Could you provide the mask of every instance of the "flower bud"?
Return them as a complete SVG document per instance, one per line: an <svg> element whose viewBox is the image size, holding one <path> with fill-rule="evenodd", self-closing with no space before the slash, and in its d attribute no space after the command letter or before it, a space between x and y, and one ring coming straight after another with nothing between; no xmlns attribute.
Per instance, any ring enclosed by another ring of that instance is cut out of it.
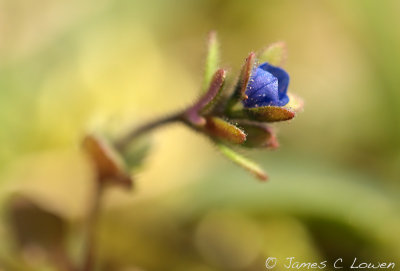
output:
<svg viewBox="0 0 400 271"><path fill-rule="evenodd" d="M247 95L248 99L242 100L243 104L246 108L250 108L264 106L284 106L289 102L289 98L287 92L289 81L289 76L287 72L282 69L278 67L272 66L266 62L259 66L254 70L247 86L245 94Z"/></svg>

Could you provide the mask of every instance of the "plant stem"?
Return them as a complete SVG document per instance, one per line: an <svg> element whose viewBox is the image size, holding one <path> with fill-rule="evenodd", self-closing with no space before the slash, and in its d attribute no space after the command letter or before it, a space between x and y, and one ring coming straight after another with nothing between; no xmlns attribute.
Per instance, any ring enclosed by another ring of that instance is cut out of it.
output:
<svg viewBox="0 0 400 271"><path fill-rule="evenodd" d="M153 121L147 123L132 130L125 135L115 141L114 145L119 151L123 151L126 146L135 138L142 135L147 132L148 132L153 129L157 128L163 125L183 120L183 113L181 112L177 112L179 113L172 114L162 118L157 119Z"/></svg>
<svg viewBox="0 0 400 271"><path fill-rule="evenodd" d="M85 247L83 263L82 267L82 271L90 271L94 270L95 263L96 245L96 240L97 228L98 220L101 208L101 201L104 190L104 186L101 182L97 180L95 184L95 190L92 196L92 200L87 219L86 238L86 247Z"/></svg>

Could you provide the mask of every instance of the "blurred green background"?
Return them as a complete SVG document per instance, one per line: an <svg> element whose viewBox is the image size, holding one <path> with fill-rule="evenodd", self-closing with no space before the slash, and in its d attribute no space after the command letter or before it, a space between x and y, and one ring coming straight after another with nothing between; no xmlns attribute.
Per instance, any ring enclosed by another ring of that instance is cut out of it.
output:
<svg viewBox="0 0 400 271"><path fill-rule="evenodd" d="M289 91L304 97L306 110L291 122L277 125L281 147L276 151L245 152L265 167L270 176L270 183L260 183L219 155L206 139L176 124L160 130L152 136L153 148L137 178L135 190L128 192L115 189L106 194L99 232L99 270L189 270L202 271L225 270L265 270L265 258L276 257L281 261L274 270L283 270L282 261L287 257L295 257L300 261L332 261L341 256L349 266L355 257L366 262L391 261L400 266L400 49L400 2L395 0L247 1L210 0L206 1L64 0L0 0L0 199L2 218L0 222L0 265L6 270L55 270L44 249L18 244L10 204L10 197L20 194L67 224L66 249L77 262L80 258L82 221L87 211L92 187L90 167L78 148L86 131L98 130L116 133L187 105L197 97L201 85L205 51L205 39L209 30L217 30L221 43L223 66L234 77L248 53L276 41L286 41L289 53L285 68L292 75Z"/></svg>

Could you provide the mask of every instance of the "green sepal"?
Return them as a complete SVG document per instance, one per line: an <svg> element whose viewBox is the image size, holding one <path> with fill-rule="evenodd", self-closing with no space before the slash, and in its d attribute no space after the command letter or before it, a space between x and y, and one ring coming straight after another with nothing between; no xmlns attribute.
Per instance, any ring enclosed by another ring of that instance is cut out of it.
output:
<svg viewBox="0 0 400 271"><path fill-rule="evenodd" d="M224 144L216 141L216 145L218 149L223 155L236 164L240 166L251 173L260 180L265 181L269 178L268 177L261 167L257 164L249 159L241 155L230 148Z"/></svg>
<svg viewBox="0 0 400 271"><path fill-rule="evenodd" d="M289 109L284 107L272 106L262 106L264 107L245 108L231 112L229 117L235 118L239 118L257 121L264 122L276 122L289 120L295 117L295 112Z"/></svg>
<svg viewBox="0 0 400 271"><path fill-rule="evenodd" d="M261 64L262 63L267 62L272 65L275 66L282 66L284 63L287 57L287 51L286 44L283 42L277 42L270 45L263 50L258 53L258 58Z"/></svg>
<svg viewBox="0 0 400 271"><path fill-rule="evenodd" d="M207 54L205 63L204 76L203 84L202 89L202 93L206 92L214 74L218 68L220 56L219 48L220 48L216 32L214 31L213 31L209 33L207 44Z"/></svg>
<svg viewBox="0 0 400 271"><path fill-rule="evenodd" d="M244 121L239 121L238 125L244 130L247 136L246 141L242 143L242 146L250 148L267 148L276 149L279 145L277 140L276 135L273 129L265 123L251 121L243 120Z"/></svg>
<svg viewBox="0 0 400 271"><path fill-rule="evenodd" d="M224 84L225 80L226 72L222 69L218 69L215 73L209 85L208 91L201 96L194 105L190 107L184 112L183 117L185 121L194 126L205 126L206 122L205 118L202 116L203 110L207 108L218 96Z"/></svg>
<svg viewBox="0 0 400 271"><path fill-rule="evenodd" d="M236 85L234 89L234 91L228 101L226 109L229 110L233 107L240 101L244 100L248 98L246 94L245 93L248 84L256 62L256 57L255 53L251 52L248 57L247 57L243 66L241 70L241 72Z"/></svg>
<svg viewBox="0 0 400 271"><path fill-rule="evenodd" d="M206 124L204 127L204 131L209 135L215 138L235 144L242 144L246 139L246 135L241 129L234 125L220 118L216 117L206 117Z"/></svg>

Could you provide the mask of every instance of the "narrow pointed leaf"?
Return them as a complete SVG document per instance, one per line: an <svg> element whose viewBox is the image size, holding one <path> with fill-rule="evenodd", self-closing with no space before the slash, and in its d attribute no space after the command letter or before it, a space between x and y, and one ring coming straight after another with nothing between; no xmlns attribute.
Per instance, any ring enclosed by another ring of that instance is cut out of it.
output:
<svg viewBox="0 0 400 271"><path fill-rule="evenodd" d="M216 71L218 69L219 59L220 59L219 44L217 37L217 35L215 31L211 31L208 38L207 49L207 53L205 65L204 75L204 79L203 83L202 92L206 92L207 89L212 79L213 75Z"/></svg>
<svg viewBox="0 0 400 271"><path fill-rule="evenodd" d="M220 69L215 72L215 73L209 85L208 91L207 91L195 105L194 108L198 111L199 111L209 104L217 95L221 90L225 80L226 73L224 69Z"/></svg>
<svg viewBox="0 0 400 271"><path fill-rule="evenodd" d="M205 132L213 137L229 142L235 144L239 144L243 143L246 139L246 134L240 129L234 125L220 118L216 117L208 117L207 122L204 128Z"/></svg>
<svg viewBox="0 0 400 271"><path fill-rule="evenodd" d="M269 148L276 149L279 145L274 130L266 124L258 122L243 120L245 121L239 121L239 125L245 132L247 136L245 141L242 146L250 148Z"/></svg>
<svg viewBox="0 0 400 271"><path fill-rule="evenodd" d="M277 42L272 44L263 50L258 54L259 60L262 63L267 62L272 65L275 66L282 66L284 63L286 59L287 55L287 51L286 44L283 42Z"/></svg>
<svg viewBox="0 0 400 271"><path fill-rule="evenodd" d="M221 153L226 157L236 164L247 170L260 180L265 181L269 178L268 177L261 167L254 162L243 156L239 154L227 146L221 143L217 142L216 145Z"/></svg>
<svg viewBox="0 0 400 271"><path fill-rule="evenodd" d="M247 58L245 63L242 69L239 82L239 90L238 97L239 95L241 99L247 99L247 97L245 93L246 89L252 73L256 60L255 53L251 52Z"/></svg>
<svg viewBox="0 0 400 271"><path fill-rule="evenodd" d="M185 112L184 116L189 123L196 126L203 126L206 122L204 118L200 115L201 111L215 99L222 88L225 80L226 71L222 69L218 69L215 73L209 87L208 91L192 106Z"/></svg>
<svg viewBox="0 0 400 271"><path fill-rule="evenodd" d="M230 98L228 102L227 108L231 108L240 101L248 98L246 94L245 93L248 84L256 61L256 57L255 53L251 52L247 58L243 66L236 86L235 87L234 92Z"/></svg>
<svg viewBox="0 0 400 271"><path fill-rule="evenodd" d="M118 184L128 188L132 187L132 181L131 177L125 170L125 166L123 161L121 158L111 145L105 139L98 136L93 135L89 135L84 138L83 143L83 148L88 155L96 171L98 180L103 184Z"/></svg>
<svg viewBox="0 0 400 271"><path fill-rule="evenodd" d="M230 113L230 116L234 118L243 118L256 121L265 122L276 122L289 120L295 117L295 112L283 107L273 106L266 106L262 107L246 108L240 110L234 111Z"/></svg>

